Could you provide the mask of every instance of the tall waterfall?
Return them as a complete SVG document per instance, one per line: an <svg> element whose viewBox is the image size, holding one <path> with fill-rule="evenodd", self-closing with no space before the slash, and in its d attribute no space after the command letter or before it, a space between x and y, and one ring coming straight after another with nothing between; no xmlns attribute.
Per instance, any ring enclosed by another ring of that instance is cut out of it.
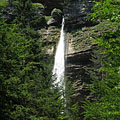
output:
<svg viewBox="0 0 120 120"><path fill-rule="evenodd" d="M55 80L54 84L58 83L59 88L60 87L64 87L62 88L65 89L64 77L65 71L65 44L64 40L65 36L64 29L64 19L63 17L62 24L61 33L59 42L57 48L55 56L54 65L53 70L53 74L56 79Z"/></svg>

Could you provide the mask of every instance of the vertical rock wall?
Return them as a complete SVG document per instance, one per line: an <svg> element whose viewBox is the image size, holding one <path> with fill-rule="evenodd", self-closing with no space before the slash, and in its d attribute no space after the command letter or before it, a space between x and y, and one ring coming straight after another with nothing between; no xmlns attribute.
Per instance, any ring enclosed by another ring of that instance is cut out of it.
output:
<svg viewBox="0 0 120 120"><path fill-rule="evenodd" d="M67 80L71 82L74 87L74 91L75 90L72 98L73 98L72 102L75 103L75 102L79 102L80 114L84 111L83 110L81 106L84 104L82 103L85 99L89 99L89 93L88 88L83 84L88 83L90 83L91 80L89 75L88 72L90 69L92 65L91 58L91 54L93 49L95 45L89 38L89 33L88 31L84 31L84 27L86 26L90 26L92 24L87 20L87 16L93 4L90 2L82 2L82 0L73 0L64 10L65 25L65 29L68 33L67 34L66 41L68 42L67 45L67 57L66 68L66 72ZM82 120L83 116L80 116Z"/></svg>
<svg viewBox="0 0 120 120"><path fill-rule="evenodd" d="M64 17L66 22L65 25L68 31L74 28L77 29L75 28L80 28L84 26L87 26L91 24L87 19L87 16L90 11L90 10L93 5L93 3L89 2L89 0L84 1L86 2L81 2L84 0L72 0L72 2L67 5L64 9Z"/></svg>

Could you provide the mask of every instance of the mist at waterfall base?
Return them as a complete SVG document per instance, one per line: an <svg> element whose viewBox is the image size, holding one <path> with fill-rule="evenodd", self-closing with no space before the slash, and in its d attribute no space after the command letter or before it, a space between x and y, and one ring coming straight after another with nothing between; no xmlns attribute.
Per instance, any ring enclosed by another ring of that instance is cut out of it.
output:
<svg viewBox="0 0 120 120"><path fill-rule="evenodd" d="M65 89L64 75L65 73L65 44L64 40L65 36L64 29L64 17L62 21L62 26L61 30L60 39L58 43L58 44L55 56L54 63L53 72L52 70L53 78L51 79L55 80L53 84L56 85L57 83L59 88L60 86L64 91Z"/></svg>

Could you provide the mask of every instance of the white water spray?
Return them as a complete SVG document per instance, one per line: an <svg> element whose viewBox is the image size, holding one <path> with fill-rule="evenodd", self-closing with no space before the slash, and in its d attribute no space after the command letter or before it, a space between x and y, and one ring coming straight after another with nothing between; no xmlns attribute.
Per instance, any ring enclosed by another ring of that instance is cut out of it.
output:
<svg viewBox="0 0 120 120"><path fill-rule="evenodd" d="M54 66L53 69L53 74L55 79L56 77L54 84L58 84L59 87L63 87L64 91L65 89L64 75L65 73L65 44L64 40L65 36L64 29L64 19L63 17L62 24L61 33L59 42L57 48L55 56Z"/></svg>

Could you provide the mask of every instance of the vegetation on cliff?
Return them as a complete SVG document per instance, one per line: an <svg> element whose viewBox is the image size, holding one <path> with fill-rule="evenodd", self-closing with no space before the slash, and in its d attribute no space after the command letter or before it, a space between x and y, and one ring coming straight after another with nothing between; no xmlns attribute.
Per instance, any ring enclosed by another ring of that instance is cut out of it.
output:
<svg viewBox="0 0 120 120"><path fill-rule="evenodd" d="M0 114L0 119L3 120L80 120L79 103L73 102L73 89L70 82L67 83L66 96L66 105L64 105L64 99L61 99L61 94L63 94L60 90L60 88L53 85L53 81L51 78L52 62L51 57L47 54L46 49L48 45L52 48L54 43L56 42L59 37L59 28L52 27L46 28L46 22L45 18L48 20L50 16L45 17L43 12L46 7L39 3L32 3L31 0L0 0L0 107L1 105ZM89 48L93 45L97 43L98 47L93 54L92 60L94 64L94 66L91 72L92 84L88 85L90 89L91 93L94 97L94 101L85 101L83 106L84 110L84 119L97 120L120 120L120 61L120 45L120 6L119 8L120 3L114 0L102 0L102 2L96 2L93 8L93 12L90 16L90 20L97 20L101 23L92 27L83 27L82 30L74 31L73 34L73 39L76 50L84 51ZM84 47L87 44L91 44L91 46ZM67 4L71 0L66 0ZM59 13L62 11L56 11ZM53 6L49 9L51 10ZM40 28L45 27L43 29Z"/></svg>
<svg viewBox="0 0 120 120"><path fill-rule="evenodd" d="M119 61L120 57L120 45L119 47L120 41L120 23L119 25L120 19L120 3L112 0L106 0L103 2L97 2L93 8L94 12L94 13L91 14L91 19L96 20L104 21L106 20L110 22L109 27L112 28L108 31L104 33L100 36L94 39L97 44L99 49L96 51L93 57L93 61L95 65L93 70L91 76L93 80L91 85L90 86L91 94L94 94L95 98L96 98L94 102L88 101L86 101L84 106L85 112L85 118L83 119L98 120L119 120L120 118L120 107L119 109L120 103L120 67L119 69L120 63ZM100 58L100 60L98 56L102 56Z"/></svg>

